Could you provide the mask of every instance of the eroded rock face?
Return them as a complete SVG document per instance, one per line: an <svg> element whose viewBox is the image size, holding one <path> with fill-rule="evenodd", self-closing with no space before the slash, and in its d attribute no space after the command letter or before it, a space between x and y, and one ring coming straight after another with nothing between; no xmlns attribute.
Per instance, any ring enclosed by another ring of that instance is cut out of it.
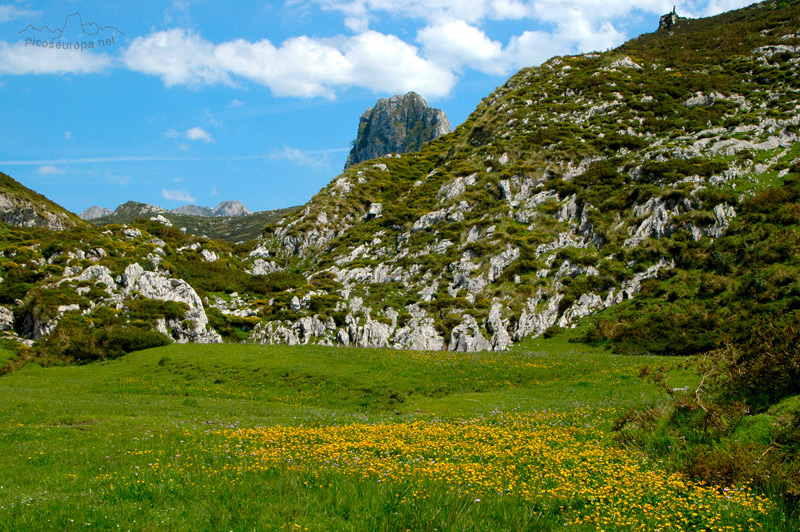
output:
<svg viewBox="0 0 800 532"><path fill-rule="evenodd" d="M345 168L358 163L393 153L404 153L417 150L426 142L450 132L449 120L443 111L431 108L417 93L411 92L405 95L397 95L387 99L380 99L373 108L367 109L360 119L357 138L345 164Z"/></svg>
<svg viewBox="0 0 800 532"><path fill-rule="evenodd" d="M67 219L53 213L39 210L30 202L22 198L0 193L0 220L9 225L21 227L41 227L56 231L63 231L67 225L75 225L66 223Z"/></svg>

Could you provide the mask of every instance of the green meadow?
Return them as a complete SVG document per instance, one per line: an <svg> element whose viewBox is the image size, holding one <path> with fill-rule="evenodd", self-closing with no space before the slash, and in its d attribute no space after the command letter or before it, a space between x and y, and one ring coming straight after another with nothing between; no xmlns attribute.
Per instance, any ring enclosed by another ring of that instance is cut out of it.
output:
<svg viewBox="0 0 800 532"><path fill-rule="evenodd" d="M685 359L621 356L555 338L529 341L506 353L436 353L309 346L171 345L89 365L43 368L32 363L0 378L0 530L438 530L791 530L781 506L743 486L698 485L615 440L611 424L628 409L663 400L657 387L636 377L643 366L679 366ZM673 371L669 385L678 388L697 383L691 371Z"/></svg>

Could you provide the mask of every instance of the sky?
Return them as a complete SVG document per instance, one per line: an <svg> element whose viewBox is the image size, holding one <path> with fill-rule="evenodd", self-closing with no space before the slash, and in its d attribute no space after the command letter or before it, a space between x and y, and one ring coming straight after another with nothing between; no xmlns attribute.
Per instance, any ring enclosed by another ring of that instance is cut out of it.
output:
<svg viewBox="0 0 800 532"><path fill-rule="evenodd" d="M694 17L711 15L753 3L739 0L331 0L225 1L193 0L117 2L99 1L21 1L0 4L0 170L75 213L94 205L112 209L130 199L171 209L187 204L213 206L222 201L239 200L253 212L303 204L341 172L362 113L379 99L413 90L448 115L453 128L465 121L477 104L521 68L538 65L554 56L612 49L631 38L657 29L659 16L677 7L678 15Z"/></svg>

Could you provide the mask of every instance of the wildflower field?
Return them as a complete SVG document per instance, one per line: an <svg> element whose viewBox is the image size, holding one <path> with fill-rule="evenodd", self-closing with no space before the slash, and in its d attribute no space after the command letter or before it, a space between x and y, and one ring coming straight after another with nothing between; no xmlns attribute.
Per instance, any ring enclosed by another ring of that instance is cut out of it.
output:
<svg viewBox="0 0 800 532"><path fill-rule="evenodd" d="M31 365L0 378L0 450L0 530L401 530L458 531L575 530L717 531L792 530L781 507L747 486L714 486L693 482L633 449L624 448L614 440L611 422L627 409L658 398L657 389L635 378L641 365L678 362L645 357L624 357L543 339L525 344L508 353L427 353L311 347L220 346L176 345L135 353L118 360L78 367L42 368ZM676 372L670 384L678 387L693 383L691 374Z"/></svg>

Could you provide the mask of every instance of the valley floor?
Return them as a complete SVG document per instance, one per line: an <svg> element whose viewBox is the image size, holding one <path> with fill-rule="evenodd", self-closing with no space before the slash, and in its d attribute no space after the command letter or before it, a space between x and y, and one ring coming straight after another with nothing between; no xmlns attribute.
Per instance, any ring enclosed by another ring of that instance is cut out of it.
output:
<svg viewBox="0 0 800 532"><path fill-rule="evenodd" d="M439 530L787 530L783 514L773 502L743 486L711 486L694 483L641 454L616 444L610 425L627 409L658 399L657 389L635 378L642 365L679 364L677 358L622 357L553 339L529 341L506 353L433 353L333 348L231 345L176 345L135 353L107 363L44 369L33 364L0 378L0 531L45 530ZM692 374L676 372L669 384L677 388L694 383Z"/></svg>

